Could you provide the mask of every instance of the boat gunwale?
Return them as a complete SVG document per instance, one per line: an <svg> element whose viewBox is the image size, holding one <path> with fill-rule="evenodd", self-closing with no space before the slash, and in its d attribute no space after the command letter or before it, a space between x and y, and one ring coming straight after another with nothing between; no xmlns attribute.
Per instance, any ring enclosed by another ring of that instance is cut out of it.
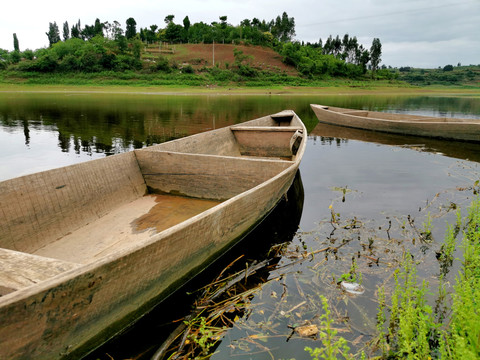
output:
<svg viewBox="0 0 480 360"><path fill-rule="evenodd" d="M432 116L416 115L393 113L386 113L386 114L410 116L414 116L418 118L413 120L391 119L386 119L357 115L346 112L335 111L330 109L330 106L326 106L317 104L311 104L311 107L323 111L333 114L368 120L375 122L385 122L418 125L463 125L461 126L470 125L480 125L480 119L456 118L441 117L446 121L421 121L424 119L437 119L437 117ZM350 109L335 107L333 108L362 112L366 112L369 114L381 115L383 113L381 112L357 109ZM340 123L327 122L331 124L337 125ZM459 121L449 121L449 119L455 119ZM341 126L346 126L359 128L355 126L343 125Z"/></svg>
<svg viewBox="0 0 480 360"><path fill-rule="evenodd" d="M151 152L155 152L167 154L172 154L197 156L208 157L229 159L233 159L245 161L258 162L285 163L289 163L294 164L297 160L288 160L277 158L259 157L253 156L239 155L241 156L228 155L206 154L200 153L184 152L168 150L160 150L144 148L145 149L132 150L134 151Z"/></svg>

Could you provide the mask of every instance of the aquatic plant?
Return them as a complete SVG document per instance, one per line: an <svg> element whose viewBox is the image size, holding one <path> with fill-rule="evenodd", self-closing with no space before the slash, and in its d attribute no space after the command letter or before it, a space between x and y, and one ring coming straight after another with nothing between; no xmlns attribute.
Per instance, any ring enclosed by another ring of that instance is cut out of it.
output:
<svg viewBox="0 0 480 360"><path fill-rule="evenodd" d="M337 332L332 326L333 321L331 318L327 299L323 296L320 296L324 313L320 316L321 329L319 336L323 346L321 348L317 347L313 348L307 346L303 349L309 353L313 360L317 360L321 359L330 360L334 360L340 358L340 356L346 359L352 359L348 352L350 350L345 339L341 337L336 338Z"/></svg>
<svg viewBox="0 0 480 360"><path fill-rule="evenodd" d="M480 309L477 302L480 297L480 220L480 197L471 203L465 223L462 242L463 256L462 266L456 278L453 294L447 293L444 280L447 271L442 272L439 277L437 305L434 313L427 301L429 290L428 284L425 280L418 285L416 266L411 255L406 251L400 269L395 270L395 287L392 295L390 308L386 303L384 287L378 290L378 306L377 322L378 338L377 345L382 352L382 358L426 359L430 358L453 359L480 359ZM456 231L453 226L449 226L438 260L451 265L456 243ZM451 316L446 319L446 311L440 311L451 301ZM457 226L461 223L457 211ZM390 318L387 323L387 309L390 313Z"/></svg>

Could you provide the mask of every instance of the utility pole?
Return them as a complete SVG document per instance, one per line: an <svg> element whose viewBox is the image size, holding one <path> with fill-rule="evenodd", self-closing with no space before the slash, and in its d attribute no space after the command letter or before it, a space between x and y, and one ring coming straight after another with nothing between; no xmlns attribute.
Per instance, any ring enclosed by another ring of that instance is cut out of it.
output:
<svg viewBox="0 0 480 360"><path fill-rule="evenodd" d="M213 66L215 66L215 46L214 48L215 43L213 39L212 53L213 59Z"/></svg>

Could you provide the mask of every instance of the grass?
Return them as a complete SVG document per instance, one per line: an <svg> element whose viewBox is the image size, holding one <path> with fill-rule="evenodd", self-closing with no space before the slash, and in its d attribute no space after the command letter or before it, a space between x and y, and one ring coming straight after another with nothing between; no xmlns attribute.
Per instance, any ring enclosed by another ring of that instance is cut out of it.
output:
<svg viewBox="0 0 480 360"><path fill-rule="evenodd" d="M480 231L480 198L476 198L471 204L463 228L461 246L463 250L463 260L455 281L454 292L446 293L446 285L443 280L445 274L440 274L435 311L428 302L428 297L432 295L428 282L424 281L419 285L416 272L416 265L409 253L405 253L401 268L395 272L395 286L390 305L386 304L384 288L379 289L379 306L377 318L377 327L379 331L378 344L382 359L480 359L480 309L478 305L480 297ZM451 262L457 232L453 226L449 226L438 260ZM451 309L451 314L446 316L445 311L440 314L439 308ZM457 216L457 228L459 223Z"/></svg>
<svg viewBox="0 0 480 360"><path fill-rule="evenodd" d="M121 73L108 71L96 73L60 73L44 74L35 72L29 73L14 71L0 71L0 91L78 91L129 92L208 93L243 93L276 94L280 93L313 94L319 93L328 94L355 94L380 92L389 93L413 94L418 93L450 94L454 93L477 96L480 88L448 87L417 87L401 82L341 79L337 78L329 78L317 80L310 80L278 73L263 72L255 78L243 78L229 71L224 70L212 71L206 71L194 74L187 74L178 72L168 73L158 72L154 73L126 71Z"/></svg>

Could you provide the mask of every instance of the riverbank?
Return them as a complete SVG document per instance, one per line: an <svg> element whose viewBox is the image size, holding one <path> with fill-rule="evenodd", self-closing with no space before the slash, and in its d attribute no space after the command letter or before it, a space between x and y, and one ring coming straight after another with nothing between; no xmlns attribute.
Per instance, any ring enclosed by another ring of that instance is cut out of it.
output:
<svg viewBox="0 0 480 360"><path fill-rule="evenodd" d="M31 93L121 93L161 95L313 95L317 94L328 95L361 95L365 94L412 95L439 95L480 97L480 88L448 87L420 87L401 84L391 84L384 82L369 82L351 83L333 80L318 86L221 86L214 85L200 86L179 86L159 85L152 86L131 84L127 85L71 85L53 84L49 85L15 84L0 84L0 93L14 92Z"/></svg>

